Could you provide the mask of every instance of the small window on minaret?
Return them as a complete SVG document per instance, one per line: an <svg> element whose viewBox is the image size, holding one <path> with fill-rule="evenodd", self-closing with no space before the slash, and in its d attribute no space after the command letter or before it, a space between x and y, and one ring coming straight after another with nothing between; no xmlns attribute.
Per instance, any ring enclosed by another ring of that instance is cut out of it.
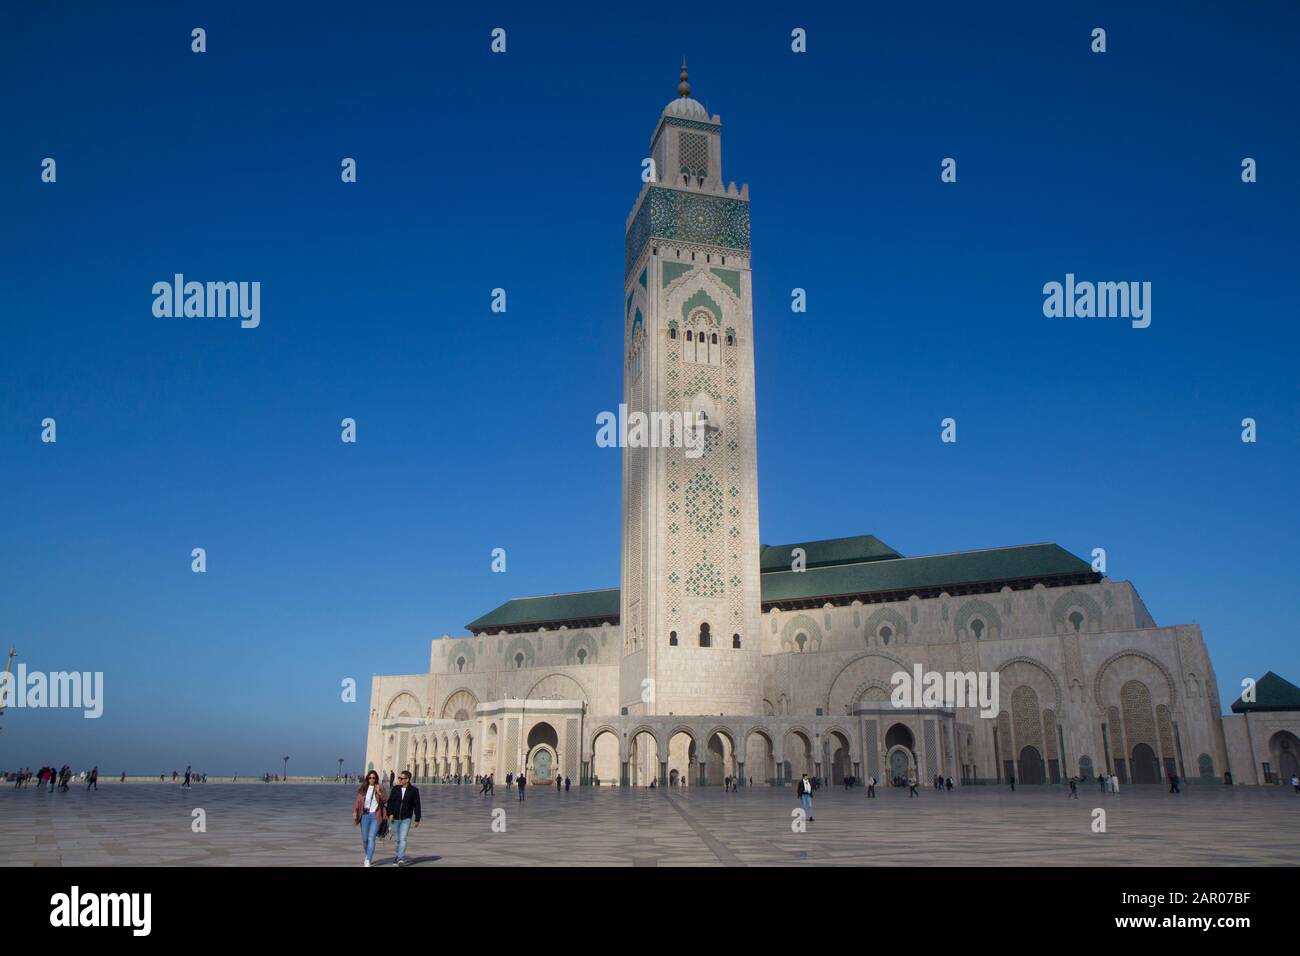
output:
<svg viewBox="0 0 1300 956"><path fill-rule="evenodd" d="M733 635L733 649L741 649L741 639L738 633Z"/></svg>
<svg viewBox="0 0 1300 956"><path fill-rule="evenodd" d="M711 647L710 627L708 623L705 622L701 624L699 639L699 647Z"/></svg>
<svg viewBox="0 0 1300 956"><path fill-rule="evenodd" d="M678 644L677 632L673 630L670 634L669 642L670 646L677 646Z"/></svg>
<svg viewBox="0 0 1300 956"><path fill-rule="evenodd" d="M692 341L692 332L689 330L687 330L686 335L686 341L689 341L688 342Z"/></svg>
<svg viewBox="0 0 1300 956"><path fill-rule="evenodd" d="M732 334L728 334L726 338L726 343L729 347L734 345L734 337Z"/></svg>
<svg viewBox="0 0 1300 956"><path fill-rule="evenodd" d="M677 331L675 327L670 327L669 331L670 339L677 339Z"/></svg>
<svg viewBox="0 0 1300 956"><path fill-rule="evenodd" d="M718 338L716 333L711 334L711 344L715 345L718 344Z"/></svg>

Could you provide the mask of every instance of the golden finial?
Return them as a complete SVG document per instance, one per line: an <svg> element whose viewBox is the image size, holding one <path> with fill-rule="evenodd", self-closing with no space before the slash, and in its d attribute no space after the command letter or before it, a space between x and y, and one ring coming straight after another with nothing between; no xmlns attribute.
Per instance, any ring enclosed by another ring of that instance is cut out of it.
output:
<svg viewBox="0 0 1300 956"><path fill-rule="evenodd" d="M688 80L687 66L685 57L684 56L680 76L680 80L678 90L680 96L684 98L689 96L692 88Z"/></svg>

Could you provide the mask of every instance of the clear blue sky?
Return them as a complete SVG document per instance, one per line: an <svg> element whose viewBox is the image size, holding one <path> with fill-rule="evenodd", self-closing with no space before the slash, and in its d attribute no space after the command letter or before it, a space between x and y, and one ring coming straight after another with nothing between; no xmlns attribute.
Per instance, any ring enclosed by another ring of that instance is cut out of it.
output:
<svg viewBox="0 0 1300 956"><path fill-rule="evenodd" d="M262 772L289 753L291 772L361 765L370 674L426 670L430 643L512 596L618 584L619 455L594 444L594 415L620 400L622 235L654 124L687 55L697 98L724 120L724 177L751 184L762 538L769 543L870 532L909 555L1053 540L1080 555L1105 546L1112 577L1133 580L1158 622L1202 625L1227 703L1242 679L1271 669L1300 682L1295 630L1300 404L1297 391L1298 7L1279 4L900 4L835 10L694 7L675 21L640 8L327 4L7 4L0 37L0 636L31 669L105 671L105 717L13 710L0 719L0 766L67 762L148 774L191 764L214 773ZM1043 318L1041 286L1070 271L1083 278L1153 282L1153 324ZM150 286L178 271L198 280L260 280L262 327L243 331L231 320L154 318ZM939 420L957 418L959 443L940 445ZM342 678L359 680L361 703L340 703ZM958 184L940 184L940 159L958 159ZM1108 53L1088 52L1092 27L1108 29ZM342 417L358 419L357 445L339 442ZM790 53L792 27L808 29L809 53ZM358 184L339 181L343 156L359 160ZM509 313L489 311L490 289L507 288ZM191 548L207 548L208 574L190 573ZM1259 160L1259 183L1239 181L1244 156ZM1241 443L1239 421L1258 419L1259 443ZM490 573L493 547L508 549L509 573ZM39 442L43 417L57 418L58 444ZM207 28L208 53L190 53L192 27ZM808 289L808 313L789 312L794 286ZM508 30L508 53L490 54L489 32ZM38 181L45 156L58 160L58 183Z"/></svg>

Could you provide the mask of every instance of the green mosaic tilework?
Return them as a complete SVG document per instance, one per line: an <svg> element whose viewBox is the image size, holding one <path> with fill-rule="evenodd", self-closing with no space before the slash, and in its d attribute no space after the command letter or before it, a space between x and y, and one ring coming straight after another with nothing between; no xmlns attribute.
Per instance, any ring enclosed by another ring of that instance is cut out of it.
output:
<svg viewBox="0 0 1300 956"><path fill-rule="evenodd" d="M698 596L709 597L716 597L722 595L724 591L722 576L718 568L705 557L693 566L687 576L686 587L689 592Z"/></svg>
<svg viewBox="0 0 1300 956"><path fill-rule="evenodd" d="M682 275L689 272L694 268L693 265L670 261L664 261L662 271L662 286L666 288Z"/></svg>
<svg viewBox="0 0 1300 956"><path fill-rule="evenodd" d="M685 494L685 511L686 517L693 527L702 534L708 535L721 525L723 499L721 489L709 471L700 470L688 481Z"/></svg>
<svg viewBox="0 0 1300 956"><path fill-rule="evenodd" d="M625 271L630 271L650 237L655 236L670 240L693 242L744 251L750 249L750 227L748 202L737 198L688 192L659 186L651 186L625 236Z"/></svg>
<svg viewBox="0 0 1300 956"><path fill-rule="evenodd" d="M688 319L691 312L698 308L703 308L712 313L715 319L720 322L722 313L721 309L714 299L706 293L703 289L699 289L690 296L682 305L682 316L684 321Z"/></svg>
<svg viewBox="0 0 1300 956"><path fill-rule="evenodd" d="M741 296L741 277L739 272L735 270L713 268L711 271L720 279L730 287L739 300Z"/></svg>

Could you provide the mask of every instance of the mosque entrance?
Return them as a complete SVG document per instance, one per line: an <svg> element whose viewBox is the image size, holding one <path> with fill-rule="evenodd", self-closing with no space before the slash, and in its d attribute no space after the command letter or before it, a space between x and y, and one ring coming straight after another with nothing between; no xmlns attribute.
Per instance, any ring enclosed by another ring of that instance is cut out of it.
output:
<svg viewBox="0 0 1300 956"><path fill-rule="evenodd" d="M890 755L889 762L891 781L894 785L900 785L900 781L906 781L910 770L908 756L902 749L895 749Z"/></svg>
<svg viewBox="0 0 1300 956"><path fill-rule="evenodd" d="M529 733L527 741L529 750L526 764L531 768L530 783L543 784L552 784L558 763L556 759L558 744L558 736L553 726L545 721L535 724Z"/></svg>
<svg viewBox="0 0 1300 956"><path fill-rule="evenodd" d="M1133 784L1156 784L1160 782L1160 772L1155 755L1151 747L1144 743L1140 743L1133 748L1131 765L1132 779Z"/></svg>
<svg viewBox="0 0 1300 956"><path fill-rule="evenodd" d="M905 724L897 723L890 727L885 736L885 744L888 749L887 763L889 770L891 785L906 785L909 777L916 766L916 760L914 748L914 737L911 731Z"/></svg>
<svg viewBox="0 0 1300 956"><path fill-rule="evenodd" d="M1027 785L1032 784L1042 784L1046 782L1043 760L1037 748L1030 746L1025 746L1020 753L1020 783Z"/></svg>
<svg viewBox="0 0 1300 956"><path fill-rule="evenodd" d="M539 746L532 755L531 764L533 769L532 782L536 784L543 785L551 783L554 777L554 758L550 748L543 746Z"/></svg>

